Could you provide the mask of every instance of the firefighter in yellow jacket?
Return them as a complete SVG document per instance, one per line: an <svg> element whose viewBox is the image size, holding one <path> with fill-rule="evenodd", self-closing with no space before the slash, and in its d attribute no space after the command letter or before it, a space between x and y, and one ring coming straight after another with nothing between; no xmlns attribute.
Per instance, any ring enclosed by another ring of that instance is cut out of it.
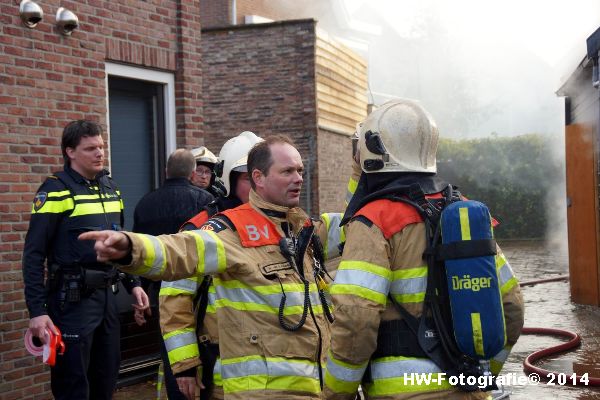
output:
<svg viewBox="0 0 600 400"><path fill-rule="evenodd" d="M200 399L223 400L223 392L220 369L220 359L218 355L218 330L216 316L215 291L211 276L193 276L189 278L173 281L164 281L161 286L159 298L161 332L166 345L170 363L180 391L189 399L193 399L198 389L200 389ZM180 230L197 230L218 212L234 208L248 202L251 187L247 170L247 156L252 147L263 140L250 131L245 131L226 141L219 153L219 160L213 163L219 165L217 173L225 192L184 224ZM197 369L201 364L202 386L197 380Z"/></svg>
<svg viewBox="0 0 600 400"><path fill-rule="evenodd" d="M331 288L336 320L332 326L332 338L326 369L324 397L328 399L354 399L360 384L368 399L475 399L488 397L489 392L464 392L450 385L447 379L440 379L442 371L421 349L415 336L395 305L390 300L389 296L415 318L421 316L427 285L427 263L424 258L427 241L423 219L414 208L404 203L378 198L375 193L391 192L390 188L419 183L426 197L436 197L448 185L436 176L436 154L438 131L429 114L415 101L397 100L386 103L367 117L359 130L357 160L363 171L343 220L346 225L346 243L334 283ZM506 328L506 346L491 362L491 371L497 374L519 335L523 322L523 302L518 283L507 260L499 250L495 258ZM428 382L409 378L419 374L436 378Z"/></svg>
<svg viewBox="0 0 600 400"><path fill-rule="evenodd" d="M327 225L319 222L313 224L304 211L298 207L302 182L303 164L299 153L285 137L273 136L254 146L248 157L248 169L251 173L252 187L249 203L225 212L213 218L199 230L161 237L112 231L90 232L80 236L80 240L96 240L95 246L99 260L118 260L123 270L155 279L174 280L197 275L214 274L214 279L221 361L221 375L226 399L265 399L280 398L291 399L320 398L323 384L323 367L329 336L331 313L324 291L329 279L324 269L321 246L315 239L315 230L328 240L321 245L335 255L340 237L338 223L330 221L330 232L326 233Z"/></svg>

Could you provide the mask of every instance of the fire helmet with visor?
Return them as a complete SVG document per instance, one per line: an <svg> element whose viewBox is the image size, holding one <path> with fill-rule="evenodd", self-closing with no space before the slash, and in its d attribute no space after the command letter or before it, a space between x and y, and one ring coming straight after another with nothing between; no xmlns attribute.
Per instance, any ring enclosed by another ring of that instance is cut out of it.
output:
<svg viewBox="0 0 600 400"><path fill-rule="evenodd" d="M417 101L406 99L397 99L388 101L371 113L358 127L358 149L360 153L360 161L362 170L366 173L393 172L405 172L436 173L436 153L439 134L437 126L430 114Z"/></svg>
<svg viewBox="0 0 600 400"><path fill-rule="evenodd" d="M213 170L218 161L217 157L206 147L202 146L201 147L195 148L191 150L197 164L206 164Z"/></svg>
<svg viewBox="0 0 600 400"><path fill-rule="evenodd" d="M245 131L226 141L219 153L219 163L215 170L217 176L223 184L226 190L226 196L232 192L231 183L231 178L230 174L233 172L247 172L247 157L249 152L255 144L263 141L263 139L257 136L253 132Z"/></svg>

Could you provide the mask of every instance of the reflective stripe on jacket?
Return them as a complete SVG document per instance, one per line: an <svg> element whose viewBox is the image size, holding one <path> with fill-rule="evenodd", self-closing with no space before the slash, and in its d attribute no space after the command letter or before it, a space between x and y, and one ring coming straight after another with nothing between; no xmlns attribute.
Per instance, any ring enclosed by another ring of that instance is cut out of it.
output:
<svg viewBox="0 0 600 400"><path fill-rule="evenodd" d="M376 200L358 212L362 217L351 220L347 225L345 249L331 292L336 312L336 321L332 328L332 341L327 363L325 397L329 399L353 399L361 381L369 399L406 399L418 395L418 399L439 398L485 398L488 394L479 392L465 393L437 381L425 381L416 379L436 375L440 372L431 360L407 357L389 357L370 359L377 347L377 338L380 321L385 320L402 319L393 305L386 300L389 293L408 311L416 316L421 316L427 281L427 263L422 257L426 244L424 223L416 211L402 203L385 200ZM502 252L498 249L496 265L500 281L507 335L507 353L518 337L523 323L523 301L516 278ZM405 380L404 372L416 378ZM364 375L370 360L370 374Z"/></svg>
<svg viewBox="0 0 600 400"><path fill-rule="evenodd" d="M174 373L179 373L201 365L199 340L207 341L213 344L218 344L218 335L216 318L215 291L214 285L211 283L208 289L208 302L201 330L197 335L196 326L197 310L194 309L194 301L201 282L205 278L198 276L192 277L170 282L162 281L159 294L160 322L161 330L166 347L171 368ZM192 225L199 229L209 218L208 212L203 210L185 223L184 227ZM217 358L213 371L213 384L218 387L222 386L220 375L220 358ZM212 389L222 392L222 388Z"/></svg>
<svg viewBox="0 0 600 400"><path fill-rule="evenodd" d="M289 326L296 324L302 315L304 299L304 285L298 273L289 265L272 238L286 236L280 224L286 222L291 228L291 234L296 236L309 218L298 208L288 208L266 203L251 190L250 199L251 207L242 212L252 213L253 227L237 226L235 231L216 220L211 220L200 230L183 232L176 235L154 237L146 235L127 233L132 242L132 265L121 269L155 279L174 280L207 274L214 274L218 328L221 358L221 375L226 397L234 399L259 398L321 398L320 368L325 362L326 345L329 341L329 324L326 320L313 273L314 264L311 248L305 253L303 261L304 275L309 284L310 310L304 326L292 333L281 328L279 321L279 309L284 291L286 298L282 316ZM321 238L328 237L325 227L320 221L315 226ZM242 238L249 244L260 242L259 246L242 246ZM238 221L247 221L245 214Z"/></svg>
<svg viewBox="0 0 600 400"><path fill-rule="evenodd" d="M45 265L57 264L66 267L82 266L88 268L111 270L112 266L97 262L92 242L78 240L78 235L89 230L108 229L120 230L123 219L123 203L119 191L108 175L108 171L103 171L93 180L86 179L66 164L64 170L47 178L37 191L33 201L28 231L25 240L23 252L23 277L25 285L25 297L30 317L33 318L47 313L46 307L47 295L44 279Z"/></svg>

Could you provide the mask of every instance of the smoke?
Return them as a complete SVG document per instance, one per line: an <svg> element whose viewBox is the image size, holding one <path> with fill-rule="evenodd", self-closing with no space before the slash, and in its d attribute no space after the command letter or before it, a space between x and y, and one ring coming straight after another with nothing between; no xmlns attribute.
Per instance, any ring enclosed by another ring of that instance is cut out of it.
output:
<svg viewBox="0 0 600 400"><path fill-rule="evenodd" d="M560 172L554 176L554 183L547 194L545 204L547 214L548 226L546 236L546 242L549 247L553 249L557 249L561 254L568 254L567 225L567 201L565 167L565 141L564 134L559 134L555 135L548 135L550 140L555 144L551 147L552 153L548 155L554 163L561 165Z"/></svg>
<svg viewBox="0 0 600 400"><path fill-rule="evenodd" d="M564 164L564 99L556 95L561 83L573 72L586 53L585 39L600 26L600 3L596 0L583 0L575 2L531 0L510 0L495 3L476 0L423 0L416 2L392 0L315 0L305 1L286 0L278 2L289 14L299 18L313 17L319 21L319 26L368 60L370 99L377 104L394 97L417 98L435 118L443 138L466 139L494 136L502 137L536 133L553 145L548 155L559 171L551 179L553 184L545 205L548 211L549 231L546 239L555 245L566 244L566 201ZM515 188L537 184L520 178L514 182Z"/></svg>
<svg viewBox="0 0 600 400"><path fill-rule="evenodd" d="M277 1L284 14L298 18L312 17L318 20L319 26L366 58L369 66L370 99L378 104L392 97L405 97L419 99L435 118L444 137L469 138L487 136L493 132L501 136L511 136L530 133L555 134L562 132L563 100L555 95L563 77L569 75L585 54L585 40L600 24L600 1L584 0L574 2L530 0L526 1L512 0L496 3L473 0L422 0L418 2L391 0L307 0L300 2L293 0Z"/></svg>

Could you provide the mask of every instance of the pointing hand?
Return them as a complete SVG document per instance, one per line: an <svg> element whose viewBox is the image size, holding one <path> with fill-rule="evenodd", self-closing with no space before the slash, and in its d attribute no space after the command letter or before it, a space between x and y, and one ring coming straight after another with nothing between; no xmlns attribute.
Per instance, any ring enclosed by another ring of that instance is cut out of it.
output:
<svg viewBox="0 0 600 400"><path fill-rule="evenodd" d="M92 231L83 233L77 238L80 240L95 240L94 248L97 254L97 260L100 262L105 262L111 260L118 260L123 258L130 254L131 250L131 245L130 241L126 235L120 232L109 230L105 230L103 231Z"/></svg>

